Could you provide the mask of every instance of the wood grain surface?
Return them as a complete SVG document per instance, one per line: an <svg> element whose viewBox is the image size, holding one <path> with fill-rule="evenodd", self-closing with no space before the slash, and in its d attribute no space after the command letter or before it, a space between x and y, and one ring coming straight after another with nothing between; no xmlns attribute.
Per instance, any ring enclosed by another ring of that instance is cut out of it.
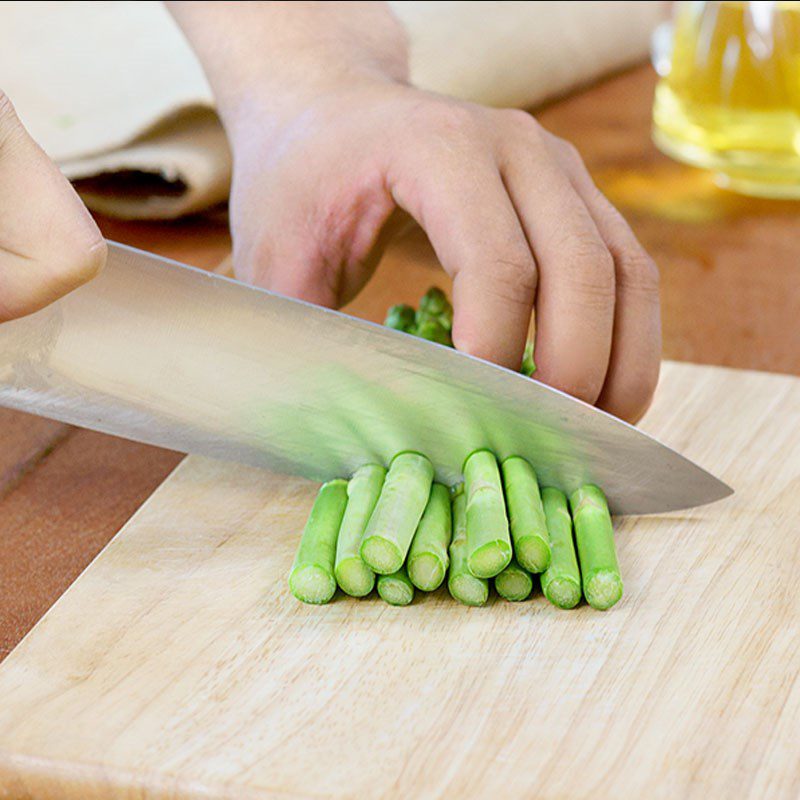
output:
<svg viewBox="0 0 800 800"><path fill-rule="evenodd" d="M800 374L800 240L797 235L800 204L743 198L716 189L706 174L667 160L649 142L650 114L654 77L648 66L613 78L543 110L538 116L548 128L578 145L595 180L624 213L661 268L665 356L675 359ZM11 411L0 411L0 659L11 649L176 464L180 456L103 436L71 432L65 427ZM215 267L229 252L229 237L223 225L199 220L168 224L134 224L100 220L107 236L206 268ZM377 321L390 303L417 299L432 281L446 284L423 237L414 236L392 247L374 280L350 310ZM96 463L107 465L116 478L93 486Z"/></svg>
<svg viewBox="0 0 800 800"><path fill-rule="evenodd" d="M0 796L91 800L95 798L447 797L796 798L800 793L800 658L798 573L800 556L795 497L800 483L800 380L790 377L668 363L656 402L643 426L717 473L738 491L714 507L618 522L617 541L627 594L610 612L556 610L540 596L518 605L495 599L485 608L467 609L439 591L403 608L339 597L327 607L305 607L289 595L285 578L316 487L306 481L192 457L185 460L0 668Z"/></svg>

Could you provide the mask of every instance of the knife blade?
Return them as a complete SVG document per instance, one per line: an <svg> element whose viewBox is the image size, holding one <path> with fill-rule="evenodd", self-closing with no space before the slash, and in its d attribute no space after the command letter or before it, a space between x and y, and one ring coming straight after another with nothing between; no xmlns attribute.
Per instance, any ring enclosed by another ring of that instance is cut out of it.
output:
<svg viewBox="0 0 800 800"><path fill-rule="evenodd" d="M459 478L465 457L476 448L488 447L500 458L517 453L532 461L542 484L570 490L587 481L603 486L615 513L662 512L711 502L733 491L705 470L630 425L554 389L496 365L345 314L275 294L110 241L107 268L91 282L35 314L0 325L0 401L2 405L154 445L280 470L320 480L349 475L364 462L387 462L400 450L417 450L431 457L439 479L451 484Z"/></svg>

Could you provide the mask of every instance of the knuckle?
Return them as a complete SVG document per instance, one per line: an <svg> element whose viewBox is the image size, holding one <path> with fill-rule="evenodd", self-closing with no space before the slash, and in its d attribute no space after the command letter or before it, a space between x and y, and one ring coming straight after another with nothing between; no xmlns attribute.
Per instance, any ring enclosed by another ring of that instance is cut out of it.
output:
<svg viewBox="0 0 800 800"><path fill-rule="evenodd" d="M571 238L562 249L566 256L562 269L566 271L568 280L584 293L601 301L612 299L615 295L615 266L613 257L602 241L594 237L586 235Z"/></svg>
<svg viewBox="0 0 800 800"><path fill-rule="evenodd" d="M513 130L522 134L529 145L531 142L544 144L548 134L533 115L526 111L519 109L503 109L498 112L501 116L504 122Z"/></svg>
<svg viewBox="0 0 800 800"><path fill-rule="evenodd" d="M431 120L433 127L441 136L449 138L454 136L461 137L474 134L477 126L476 115L464 104L453 102L440 102L429 108L426 113Z"/></svg>
<svg viewBox="0 0 800 800"><path fill-rule="evenodd" d="M626 252L618 259L617 273L617 280L621 287L648 296L658 296L660 289L660 272L653 259L645 251L637 250Z"/></svg>
<svg viewBox="0 0 800 800"><path fill-rule="evenodd" d="M538 275L536 265L532 258L520 255L509 258L497 258L492 265L491 276L495 293L511 300L527 299L533 296L536 290Z"/></svg>

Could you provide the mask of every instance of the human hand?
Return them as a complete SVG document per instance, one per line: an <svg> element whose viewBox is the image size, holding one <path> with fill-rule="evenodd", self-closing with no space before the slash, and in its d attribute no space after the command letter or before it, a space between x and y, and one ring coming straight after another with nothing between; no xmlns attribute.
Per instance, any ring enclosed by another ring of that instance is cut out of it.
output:
<svg viewBox="0 0 800 800"><path fill-rule="evenodd" d="M198 11L188 27L212 80L235 159L230 211L237 276L276 291L333 307L348 302L367 281L403 211L422 225L453 282L453 340L456 348L518 370L532 314L535 308L537 378L628 420L637 420L648 406L657 381L660 358L660 325L657 270L621 216L596 188L574 147L545 131L532 116L522 111L492 109L419 90L406 83L403 51L377 4L325 4L328 13L312 3L219 7L211 25L206 11ZM220 40L237 42L237 48L215 49L209 30ZM375 30L386 34L379 46Z"/></svg>
<svg viewBox="0 0 800 800"><path fill-rule="evenodd" d="M58 169L30 137L20 122L9 99L0 91L0 322L32 313L87 281L101 269L105 261L106 245L96 225L77 195Z"/></svg>

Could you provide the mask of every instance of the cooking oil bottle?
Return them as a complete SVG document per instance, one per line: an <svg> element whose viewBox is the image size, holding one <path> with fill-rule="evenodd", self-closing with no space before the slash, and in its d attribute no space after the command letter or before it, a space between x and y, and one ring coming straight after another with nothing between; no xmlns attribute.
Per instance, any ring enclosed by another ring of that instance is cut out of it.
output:
<svg viewBox="0 0 800 800"><path fill-rule="evenodd" d="M654 111L654 141L662 151L680 160L713 170L720 185L749 195L800 198L800 2L680 2L676 4L670 42L669 31L661 28L654 38L654 62L661 76L656 92Z"/></svg>

